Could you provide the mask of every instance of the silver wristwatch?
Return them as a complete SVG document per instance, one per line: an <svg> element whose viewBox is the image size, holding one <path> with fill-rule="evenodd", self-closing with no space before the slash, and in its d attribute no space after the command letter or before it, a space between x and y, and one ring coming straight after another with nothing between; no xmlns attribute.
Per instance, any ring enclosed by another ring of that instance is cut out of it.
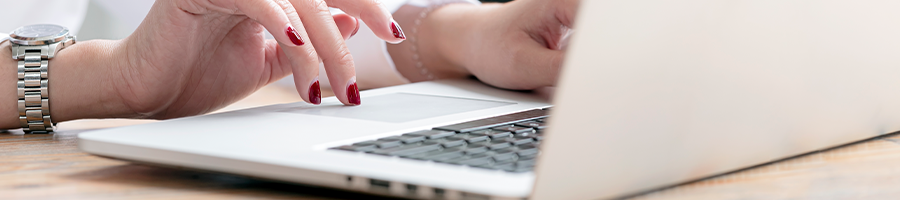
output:
<svg viewBox="0 0 900 200"><path fill-rule="evenodd" d="M18 60L18 79L17 83L18 105L18 110L20 123L25 133L50 133L56 129L56 123L51 122L48 87L49 61L61 50L75 43L75 37L69 34L69 30L63 26L46 24L22 26L10 33L9 38L11 45L13 59Z"/></svg>

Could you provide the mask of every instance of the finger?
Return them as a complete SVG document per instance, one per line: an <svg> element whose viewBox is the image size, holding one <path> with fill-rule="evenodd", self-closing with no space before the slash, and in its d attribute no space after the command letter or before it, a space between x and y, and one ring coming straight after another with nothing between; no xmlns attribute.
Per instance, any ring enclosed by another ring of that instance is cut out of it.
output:
<svg viewBox="0 0 900 200"><path fill-rule="evenodd" d="M297 90L301 97L307 102L314 104L321 104L321 88L318 80L320 57L319 53L313 44L309 43L313 39L307 30L307 26L304 22L298 15L295 6L290 2L286 0L276 0L277 4L283 9L285 14L291 19L291 25L289 25L286 34L295 36L300 42L293 45L281 43L280 45L282 49L291 62L291 70L293 73L294 83ZM303 39L303 36L307 36L308 40ZM327 18L333 21L330 15Z"/></svg>
<svg viewBox="0 0 900 200"><path fill-rule="evenodd" d="M271 69L269 76L270 78L267 84L280 79L294 71L294 65L291 59L294 56L287 56L279 43L275 40L266 40L266 65ZM304 101L316 104L321 103L321 94L319 84L315 82L318 78L307 78L301 77L298 82L296 75L294 83L298 88L306 88L306 90L298 90L298 93L306 95L301 95ZM357 19L345 14L335 14L333 16L341 30L341 34L347 37L352 36L356 30L351 28L358 28L358 24ZM318 73L319 64L305 63L311 65L305 66L301 66L304 60L297 59L298 64L297 65L304 69L309 67L316 68L315 73ZM296 84L297 83L302 83L308 79L310 79L310 84L306 87L301 87L301 84Z"/></svg>
<svg viewBox="0 0 900 200"><path fill-rule="evenodd" d="M390 43L399 43L406 39L406 37L402 29L397 22L393 20L391 13L379 0L324 0L330 6L339 8L346 13L352 16L362 19L375 35L384 40Z"/></svg>
<svg viewBox="0 0 900 200"><path fill-rule="evenodd" d="M325 70L333 90L337 98L343 103L347 105L359 105L361 102L357 85L355 79L355 73L354 62L338 28L336 25L324 0L291 0L291 4L293 5L300 17L309 33L310 41L324 64Z"/></svg>
<svg viewBox="0 0 900 200"><path fill-rule="evenodd" d="M344 39L346 40L355 35L358 30L360 24L358 18L356 18L346 14L333 14L333 18Z"/></svg>
<svg viewBox="0 0 900 200"><path fill-rule="evenodd" d="M274 36L282 50L287 55L294 77L294 81L297 89L304 101L315 104L320 103L321 97L318 82L318 56L312 45L305 44L309 41L305 30L302 21L297 16L293 6L286 0L220 0L212 3L217 3L225 5L233 5L235 13L242 13L260 23Z"/></svg>
<svg viewBox="0 0 900 200"><path fill-rule="evenodd" d="M224 0L220 3L234 5L234 9L244 14L248 17L258 22L266 28L275 38L279 43L286 44L290 44L296 46L301 46L304 42L303 38L299 35L293 34L292 29L300 22L299 18L290 19L283 7L277 1L267 0Z"/></svg>
<svg viewBox="0 0 900 200"><path fill-rule="evenodd" d="M269 81L265 84L269 84L279 80L290 74L292 70L290 58L287 56L277 40L273 40L269 39L271 40L266 40L265 51L265 66L269 69Z"/></svg>

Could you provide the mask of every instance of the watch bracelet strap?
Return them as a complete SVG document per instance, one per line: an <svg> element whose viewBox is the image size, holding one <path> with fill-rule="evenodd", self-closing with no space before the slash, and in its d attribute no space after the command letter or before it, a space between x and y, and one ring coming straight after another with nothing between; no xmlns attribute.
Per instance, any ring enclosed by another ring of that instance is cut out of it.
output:
<svg viewBox="0 0 900 200"><path fill-rule="evenodd" d="M25 133L49 133L55 130L56 124L51 121L49 105L48 80L48 67L50 50L48 45L43 45L39 46L19 46L19 48L25 50L24 56L18 60L18 77L17 86L18 104L19 122Z"/></svg>

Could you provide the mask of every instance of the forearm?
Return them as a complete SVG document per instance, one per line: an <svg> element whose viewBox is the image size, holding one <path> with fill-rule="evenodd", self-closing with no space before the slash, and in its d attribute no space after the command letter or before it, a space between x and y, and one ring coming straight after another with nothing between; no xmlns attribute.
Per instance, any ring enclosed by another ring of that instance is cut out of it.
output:
<svg viewBox="0 0 900 200"><path fill-rule="evenodd" d="M48 80L51 120L57 122L88 118L129 117L130 113L128 108L119 99L112 82L116 69L115 59L118 47L116 41L103 41L95 40L79 42L60 51L49 63ZM9 41L0 45L0 85L6 85L0 87L0 128L19 128L18 112L17 103L18 98L15 84L18 79L16 73L17 61L12 59Z"/></svg>

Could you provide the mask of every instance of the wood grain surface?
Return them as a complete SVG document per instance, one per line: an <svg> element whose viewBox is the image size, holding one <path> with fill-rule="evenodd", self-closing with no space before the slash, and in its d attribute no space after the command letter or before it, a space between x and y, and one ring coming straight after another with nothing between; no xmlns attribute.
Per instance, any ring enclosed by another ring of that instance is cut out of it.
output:
<svg viewBox="0 0 900 200"><path fill-rule="evenodd" d="M23 135L20 130L0 133L0 199L275 199L385 199L381 197L318 187L259 180L230 175L141 165L89 155L77 149L77 134L92 129L146 123L153 120L114 120L84 120L62 123L58 133L51 135ZM633 199L856 199L900 199L900 135L892 134L862 142L800 156L731 173L655 191L633 197ZM244 100L222 110L233 110L262 105L298 101L299 97L289 90L268 86Z"/></svg>

